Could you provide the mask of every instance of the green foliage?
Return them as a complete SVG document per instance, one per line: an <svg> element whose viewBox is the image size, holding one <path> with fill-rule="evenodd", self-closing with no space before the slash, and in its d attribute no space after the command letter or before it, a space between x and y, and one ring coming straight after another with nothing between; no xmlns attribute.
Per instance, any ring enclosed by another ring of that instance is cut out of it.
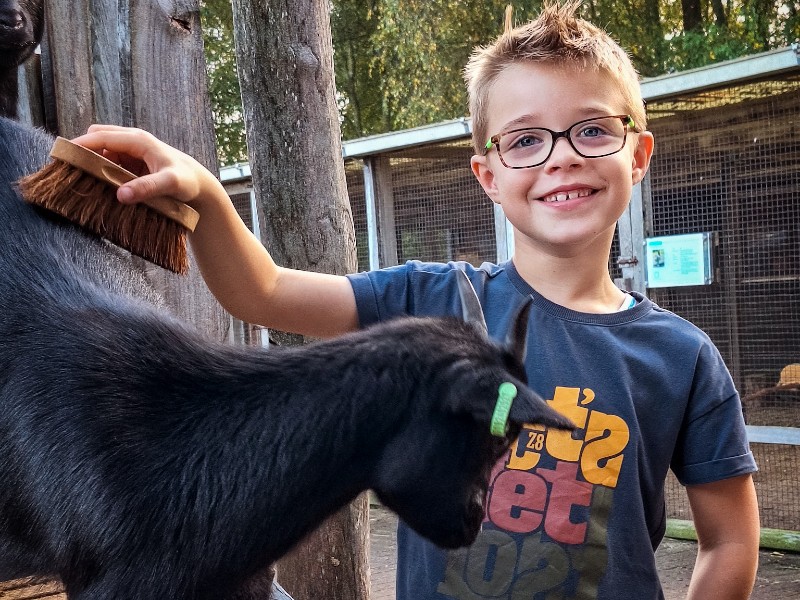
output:
<svg viewBox="0 0 800 600"><path fill-rule="evenodd" d="M344 140L461 117L467 113L467 101L461 72L474 46L487 43L502 31L506 4L514 6L514 22L519 24L533 17L541 7L541 0L334 0L331 16L338 103ZM688 69L788 45L800 39L800 5L782 0L699 0L703 22L700 31L682 32L681 3L670 0L583 0L581 15L607 30L628 51L641 75L647 77ZM201 5L213 109L222 164L246 160L245 140L235 62L230 0L202 0Z"/></svg>
<svg viewBox="0 0 800 600"><path fill-rule="evenodd" d="M247 161L247 150L244 123L241 105L241 96L236 66L234 42L232 9L230 0L201 0L201 19L206 62L207 66L209 91L215 128L218 155L221 166Z"/></svg>
<svg viewBox="0 0 800 600"><path fill-rule="evenodd" d="M664 72L675 72L699 67L721 61L740 57L749 53L748 48L741 40L731 37L728 31L722 30L713 24L708 26L706 31L682 33L672 38L668 44L669 49L668 58L664 63Z"/></svg>
<svg viewBox="0 0 800 600"><path fill-rule="evenodd" d="M363 136L367 132L385 130L375 124L383 123L382 82L372 67L374 50L372 41L379 24L379 0L338 0L332 5L331 24L334 47L335 76L337 84L338 104L340 109L342 134L345 140Z"/></svg>
<svg viewBox="0 0 800 600"><path fill-rule="evenodd" d="M770 0L746 0L728 4L727 22L721 26L708 16L701 31L695 32L678 32L667 40L668 48L666 59L660 66L660 73L680 71L787 46L800 39L800 17L797 4L784 4Z"/></svg>
<svg viewBox="0 0 800 600"><path fill-rule="evenodd" d="M343 134L345 139L422 125L463 116L467 109L467 100L461 73L472 49L494 37L502 31L504 10L508 0L339 0L335 2L333 31L337 87L348 99L343 111ZM518 18L530 17L540 2L512 2ZM360 57L360 69L352 70L350 61L341 59L343 54ZM349 34L358 22L369 23L356 37ZM340 21L336 16L340 10L347 16Z"/></svg>
<svg viewBox="0 0 800 600"><path fill-rule="evenodd" d="M640 74L645 77L658 75L664 72L663 65L668 55L668 47L664 34L663 16L671 8L658 0L588 0L582 6L581 16L603 28L624 48L628 51L634 65ZM675 16L680 19L679 11Z"/></svg>

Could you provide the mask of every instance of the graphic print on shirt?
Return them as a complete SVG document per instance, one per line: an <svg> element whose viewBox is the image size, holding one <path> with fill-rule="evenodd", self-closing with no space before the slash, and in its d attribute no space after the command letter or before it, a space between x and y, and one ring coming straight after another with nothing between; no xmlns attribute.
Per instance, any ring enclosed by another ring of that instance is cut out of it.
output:
<svg viewBox="0 0 800 600"><path fill-rule="evenodd" d="M488 495L484 525L476 542L468 548L449 553L444 577L436 589L441 595L460 600L584 599L596 598L598 583L605 572L607 563L606 530L613 500L630 434L628 426L620 417L592 409L595 393L589 388L557 387L548 404L571 419L579 430L573 433L526 425L508 456L495 467Z"/></svg>

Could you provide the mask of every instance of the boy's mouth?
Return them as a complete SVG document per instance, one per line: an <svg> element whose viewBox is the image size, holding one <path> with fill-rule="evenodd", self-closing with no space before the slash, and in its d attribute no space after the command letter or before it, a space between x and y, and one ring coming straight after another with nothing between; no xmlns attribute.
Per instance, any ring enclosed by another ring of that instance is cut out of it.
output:
<svg viewBox="0 0 800 600"><path fill-rule="evenodd" d="M589 188L583 188L581 189L555 192L543 197L539 198L539 200L547 203L558 202L563 202L565 201L588 196L594 192L594 190Z"/></svg>

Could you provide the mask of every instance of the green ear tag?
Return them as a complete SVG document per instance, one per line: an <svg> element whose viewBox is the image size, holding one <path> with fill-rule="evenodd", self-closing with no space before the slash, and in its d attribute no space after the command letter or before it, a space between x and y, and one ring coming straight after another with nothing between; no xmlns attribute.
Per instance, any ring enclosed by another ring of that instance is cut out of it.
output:
<svg viewBox="0 0 800 600"><path fill-rule="evenodd" d="M498 437L505 437L508 427L508 418L512 403L517 394L517 387L512 383L508 382L504 382L499 386L497 402L491 419L490 430L491 434Z"/></svg>

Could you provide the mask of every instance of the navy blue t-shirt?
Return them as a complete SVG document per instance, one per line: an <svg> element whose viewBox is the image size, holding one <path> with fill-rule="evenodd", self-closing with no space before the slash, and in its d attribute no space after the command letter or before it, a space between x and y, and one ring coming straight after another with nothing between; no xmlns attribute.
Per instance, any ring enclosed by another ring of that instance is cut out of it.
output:
<svg viewBox="0 0 800 600"><path fill-rule="evenodd" d="M501 265L483 264L478 270L467 263L408 263L398 267L351 275L361 326L407 314L425 316L461 314L454 269L466 271L483 306L490 335L503 340L519 305L532 297L526 366L530 387L579 426L575 434L527 425L509 454L496 466L491 480L485 520L479 537L471 547L451 552L441 550L401 523L398 532L397 598L403 600L532 600L571 599L646 600L663 598L653 555L665 532L664 481L670 467L684 485L707 483L757 470L747 442L740 401L728 371L715 346L700 329L638 294L635 307L612 314L587 314L566 309L541 297L523 280L510 261Z"/></svg>

